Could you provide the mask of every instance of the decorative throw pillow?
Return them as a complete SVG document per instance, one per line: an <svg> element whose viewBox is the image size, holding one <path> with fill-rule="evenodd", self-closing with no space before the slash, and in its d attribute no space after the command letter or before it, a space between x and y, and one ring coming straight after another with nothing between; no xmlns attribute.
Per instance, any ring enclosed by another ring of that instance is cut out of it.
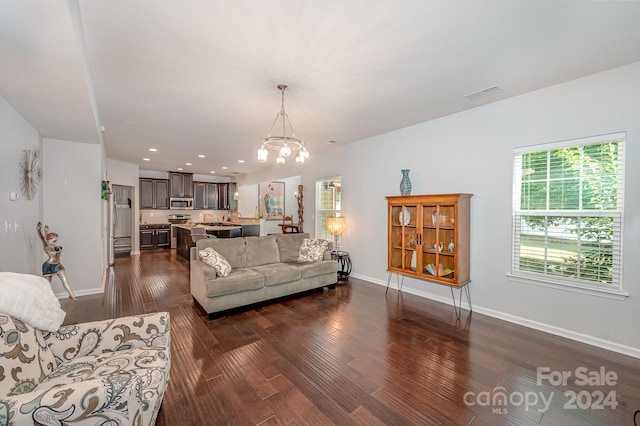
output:
<svg viewBox="0 0 640 426"><path fill-rule="evenodd" d="M302 243L299 254L298 261L316 262L322 260L324 256L324 252L328 250L328 241L320 239L309 239L305 238Z"/></svg>
<svg viewBox="0 0 640 426"><path fill-rule="evenodd" d="M230 274L231 270L231 266L229 262L222 256L212 248L208 247L203 250L199 251L199 255L203 262L208 265L214 268L217 275L222 277L226 277Z"/></svg>

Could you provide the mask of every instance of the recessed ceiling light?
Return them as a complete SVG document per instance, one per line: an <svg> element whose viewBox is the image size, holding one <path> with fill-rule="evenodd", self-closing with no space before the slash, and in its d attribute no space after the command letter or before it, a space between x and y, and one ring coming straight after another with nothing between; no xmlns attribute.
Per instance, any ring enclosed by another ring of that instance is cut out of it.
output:
<svg viewBox="0 0 640 426"><path fill-rule="evenodd" d="M330 144L336 144L340 142L336 140L335 140L330 140L325 143Z"/></svg>
<svg viewBox="0 0 640 426"><path fill-rule="evenodd" d="M188 162L186 163L185 164L185 165L190 166L193 164L189 162Z"/></svg>
<svg viewBox="0 0 640 426"><path fill-rule="evenodd" d="M245 163L245 160L238 160L238 163Z"/></svg>
<svg viewBox="0 0 640 426"><path fill-rule="evenodd" d="M215 174L217 172L213 171L210 171L211 174Z"/></svg>
<svg viewBox="0 0 640 426"><path fill-rule="evenodd" d="M205 155L201 154L199 154L198 157L201 158L205 158Z"/></svg>
<svg viewBox="0 0 640 426"><path fill-rule="evenodd" d="M182 167L178 167L177 170L180 171L184 170Z"/></svg>
<svg viewBox="0 0 640 426"><path fill-rule="evenodd" d="M227 170L229 168L225 166L222 167L223 170Z"/></svg>
<svg viewBox="0 0 640 426"><path fill-rule="evenodd" d="M149 148L149 151L153 152L157 152L159 150L156 148Z"/></svg>
<svg viewBox="0 0 640 426"><path fill-rule="evenodd" d="M143 158L144 161L151 161L150 158Z"/></svg>
<svg viewBox="0 0 640 426"><path fill-rule="evenodd" d="M490 87L477 91L466 94L465 97L469 100L473 100L477 99L497 93L503 91L503 90L499 85L495 85Z"/></svg>
<svg viewBox="0 0 640 426"><path fill-rule="evenodd" d="M127 120L123 120L122 123L125 124L133 126L137 126L137 122Z"/></svg>

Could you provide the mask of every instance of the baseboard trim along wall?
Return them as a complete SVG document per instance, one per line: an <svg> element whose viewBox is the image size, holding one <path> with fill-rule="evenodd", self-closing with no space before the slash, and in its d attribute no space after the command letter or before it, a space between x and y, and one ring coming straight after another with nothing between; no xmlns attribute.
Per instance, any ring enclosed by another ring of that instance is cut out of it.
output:
<svg viewBox="0 0 640 426"><path fill-rule="evenodd" d="M636 358L640 359L640 349L631 347L617 343L553 326L535 321L490 309L474 304L473 311L506 321L573 340L591 345ZM403 287L401 291L411 294L444 303L449 305L453 305L451 298L444 297L408 287ZM387 281L352 273L351 276L369 282L386 287ZM394 278L390 284L390 289L397 290L397 286ZM468 310L470 305L463 298L462 307Z"/></svg>
<svg viewBox="0 0 640 426"><path fill-rule="evenodd" d="M96 294L100 294L104 293L103 288L98 288L86 289L78 291L77 291L72 287L71 289L76 297L91 295ZM69 297L69 295L66 291L58 293L55 293L55 296L59 299L65 299Z"/></svg>

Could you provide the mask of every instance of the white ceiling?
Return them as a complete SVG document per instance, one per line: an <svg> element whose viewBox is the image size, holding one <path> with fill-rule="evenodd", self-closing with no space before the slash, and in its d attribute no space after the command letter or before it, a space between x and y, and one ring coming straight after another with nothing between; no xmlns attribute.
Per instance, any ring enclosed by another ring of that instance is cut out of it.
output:
<svg viewBox="0 0 640 426"><path fill-rule="evenodd" d="M344 144L640 60L640 2L376 0L188 0L1 0L0 5L0 94L45 137L92 143L104 142L108 158L134 163L148 170L177 170L224 175L274 166L272 157L265 165L257 162L255 153L280 108L279 82L289 86L284 103L298 138L304 140L312 153L333 147L326 142L332 140ZM472 102L463 95L498 84L504 91Z"/></svg>

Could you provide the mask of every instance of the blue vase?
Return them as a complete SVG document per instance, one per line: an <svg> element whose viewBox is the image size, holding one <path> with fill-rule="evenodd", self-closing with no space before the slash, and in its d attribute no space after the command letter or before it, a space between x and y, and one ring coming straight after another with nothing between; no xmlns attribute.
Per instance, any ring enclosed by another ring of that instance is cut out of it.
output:
<svg viewBox="0 0 640 426"><path fill-rule="evenodd" d="M403 169L401 170L403 177L402 175L402 179L400 183L400 191L401 195L405 196L411 194L412 186L409 176L410 169Z"/></svg>

